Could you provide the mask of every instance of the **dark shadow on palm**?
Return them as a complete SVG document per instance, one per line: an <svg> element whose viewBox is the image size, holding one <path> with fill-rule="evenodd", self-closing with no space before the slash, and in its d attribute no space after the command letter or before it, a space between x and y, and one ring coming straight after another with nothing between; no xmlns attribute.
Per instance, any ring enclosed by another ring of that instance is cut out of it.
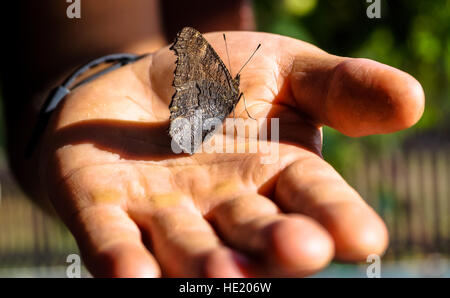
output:
<svg viewBox="0 0 450 298"><path fill-rule="evenodd" d="M149 123L150 122L139 122L118 120L101 119L81 121L64 127L58 130L54 135L52 139L52 145L58 148L68 145L87 144L91 144L95 146L99 149L120 155L122 159L131 160L160 161L180 157L187 157L192 155L183 153L179 154L174 153L171 147L171 139L168 133L169 121ZM286 110L286 108L275 107L269 113L270 117L265 125L270 128L270 118L280 118L280 133L279 144L285 144L302 146L303 148L319 154L316 147L311 144L320 144L320 131L305 121L301 124L300 117L293 112L286 111L280 113L279 109ZM271 130L267 129L267 139L271 139ZM299 139L299 127L303 127L301 137ZM246 121L254 121L252 120L246 119ZM219 129L225 131L225 129Z"/></svg>

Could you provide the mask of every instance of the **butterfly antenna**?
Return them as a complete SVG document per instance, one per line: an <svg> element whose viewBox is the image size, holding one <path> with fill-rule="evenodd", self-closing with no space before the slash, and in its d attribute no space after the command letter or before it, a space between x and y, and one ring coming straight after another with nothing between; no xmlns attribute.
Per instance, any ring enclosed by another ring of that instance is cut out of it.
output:
<svg viewBox="0 0 450 298"><path fill-rule="evenodd" d="M225 44L226 50L228 61L230 73L230 74L232 78L232 72L230 60L228 49L227 44L226 37L224 33L223 36Z"/></svg>
<svg viewBox="0 0 450 298"><path fill-rule="evenodd" d="M240 74L240 73L243 69L249 62L261 46L261 44L259 44L253 53L241 68L237 74L236 76Z"/></svg>

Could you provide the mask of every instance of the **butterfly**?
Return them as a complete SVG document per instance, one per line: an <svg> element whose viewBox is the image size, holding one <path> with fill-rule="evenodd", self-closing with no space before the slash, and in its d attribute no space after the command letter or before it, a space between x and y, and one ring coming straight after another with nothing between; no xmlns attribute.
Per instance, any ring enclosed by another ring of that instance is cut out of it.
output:
<svg viewBox="0 0 450 298"><path fill-rule="evenodd" d="M261 45L259 45L234 78L216 52L203 36L196 29L189 27L184 27L177 35L170 49L174 51L177 57L173 83L175 91L169 106L170 114L170 121L169 134L172 139L172 149L174 145L186 153L194 154L200 145L211 136L229 114L233 112L243 93L239 91L240 81L240 73L254 55ZM225 33L224 38L229 63L228 50Z"/></svg>

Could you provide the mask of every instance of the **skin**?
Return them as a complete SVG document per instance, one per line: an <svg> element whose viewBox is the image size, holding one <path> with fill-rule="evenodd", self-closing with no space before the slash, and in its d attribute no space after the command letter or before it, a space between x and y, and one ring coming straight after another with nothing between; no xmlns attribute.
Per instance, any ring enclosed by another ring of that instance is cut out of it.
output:
<svg viewBox="0 0 450 298"><path fill-rule="evenodd" d="M260 164L261 153L176 155L171 152L168 132L169 104L174 91L172 84L175 55L166 47L131 65L125 66L73 91L52 117L41 154L39 169L53 206L75 236L88 269L97 277L155 277L160 276L181 277L307 276L324 268L332 259L355 262L364 260L370 254L383 254L388 244L388 233L382 220L321 156L322 136L321 126L328 125L352 137L394 132L409 127L418 121L424 110L424 95L420 84L411 76L399 70L370 60L336 57L302 41L276 35L250 32L226 32L232 71L239 69L259 42L263 46L241 74L241 89L245 94L249 112L255 118L278 117L280 121L279 159L273 164ZM204 35L224 61L227 61L221 32ZM242 99L236 107L236 117L248 118Z"/></svg>

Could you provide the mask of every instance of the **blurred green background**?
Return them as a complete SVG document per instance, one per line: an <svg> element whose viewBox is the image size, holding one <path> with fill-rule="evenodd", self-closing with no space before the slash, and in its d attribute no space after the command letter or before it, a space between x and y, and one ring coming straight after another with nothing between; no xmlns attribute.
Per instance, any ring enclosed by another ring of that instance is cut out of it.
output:
<svg viewBox="0 0 450 298"><path fill-rule="evenodd" d="M305 0L286 0L280 1L254 0L254 9L260 30L289 36L309 42L333 54L343 56L373 59L410 73L422 84L426 97L426 107L423 117L414 127L394 134L370 136L356 139L347 137L328 127L324 128L323 154L325 159L332 164L383 218L387 224L390 234L390 246L384 260L391 263L389 269L385 267L385 276L449 276L450 230L450 83L450 0L427 1L415 0L381 0L381 18L368 18L366 11L370 4L366 1L345 0L335 1ZM320 276L365 276L356 272L358 267L335 264ZM436 271L430 270L435 265Z"/></svg>
<svg viewBox="0 0 450 298"><path fill-rule="evenodd" d="M254 5L260 30L289 36L310 42L333 54L351 57L370 58L408 72L421 82L426 94L426 110L420 122L412 128L398 133L381 136L374 136L357 139L348 138L330 129L325 128L325 137L324 155L339 171L345 171L347 164L364 150L376 154L389 152L397 148L414 135L442 131L448 140L450 107L450 1L446 0L425 1L417 0L407 0L381 1L381 19L369 19L366 15L366 9L370 4L365 1L343 0L338 1L296 0L273 1L269 0L255 0Z"/></svg>
<svg viewBox="0 0 450 298"><path fill-rule="evenodd" d="M418 79L424 88L426 96L426 110L420 122L412 128L398 133L354 139L342 135L330 128L324 128L324 156L384 219L390 232L390 247L383 261L382 276L450 276L449 260L450 252L450 128L450 0L425 1L421 0L381 0L381 19L368 19L366 9L370 4L363 0L322 1L318 0L254 0L253 4L258 30L286 35L310 42L333 54L344 56L370 58L408 72ZM0 155L1 202L0 207L0 276L65 276L66 255L79 252L71 235L59 221L46 215L24 197L13 181L5 163L4 150L4 135L2 126L0 137L1 146ZM364 276L367 264L351 265L335 263L317 276Z"/></svg>

